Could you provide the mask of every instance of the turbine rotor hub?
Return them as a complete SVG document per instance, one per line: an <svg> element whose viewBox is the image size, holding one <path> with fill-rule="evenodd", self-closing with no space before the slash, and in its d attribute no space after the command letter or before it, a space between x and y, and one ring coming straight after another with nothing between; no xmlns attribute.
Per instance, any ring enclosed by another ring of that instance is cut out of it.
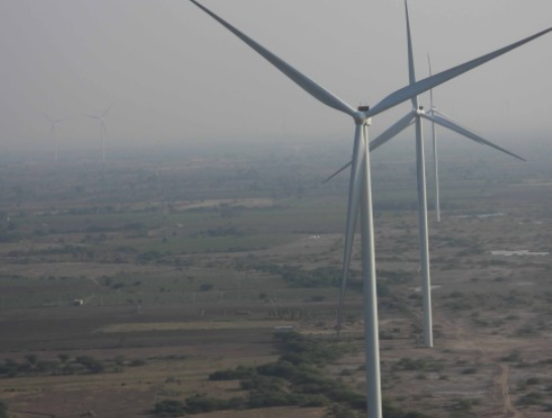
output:
<svg viewBox="0 0 552 418"><path fill-rule="evenodd" d="M369 113L370 107L365 105L361 105L357 107L357 111L355 114L354 119L356 124L364 124L371 125L371 118L368 118L367 115Z"/></svg>

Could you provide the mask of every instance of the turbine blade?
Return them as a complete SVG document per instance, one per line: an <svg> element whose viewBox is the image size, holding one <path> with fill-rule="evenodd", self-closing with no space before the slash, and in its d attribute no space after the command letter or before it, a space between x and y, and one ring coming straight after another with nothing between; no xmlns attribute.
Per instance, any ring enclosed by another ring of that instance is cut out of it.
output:
<svg viewBox="0 0 552 418"><path fill-rule="evenodd" d="M106 116L110 111L112 108L114 104L113 102L101 115L102 118Z"/></svg>
<svg viewBox="0 0 552 418"><path fill-rule="evenodd" d="M434 103L433 90L431 87L430 92L430 108L433 109L434 107ZM427 54L428 65L429 71L429 77L433 76L432 75L432 70L430 56L431 55Z"/></svg>
<svg viewBox="0 0 552 418"><path fill-rule="evenodd" d="M345 165L343 166L338 170L330 176L323 181L322 184L325 184L331 180L343 171L348 168L352 165L352 161L350 161Z"/></svg>
<svg viewBox="0 0 552 418"><path fill-rule="evenodd" d="M54 122L46 113L42 112L41 112L44 117L51 123L55 123Z"/></svg>
<svg viewBox="0 0 552 418"><path fill-rule="evenodd" d="M324 104L335 109L355 117L357 111L332 93L294 68L252 39L231 25L223 19L199 3L195 0L189 0L195 5L213 18L263 57L290 79L312 96Z"/></svg>
<svg viewBox="0 0 552 418"><path fill-rule="evenodd" d="M453 119L448 115L436 109L434 110L434 114L441 116L443 118L447 119L451 121L453 121Z"/></svg>
<svg viewBox="0 0 552 418"><path fill-rule="evenodd" d="M373 151L397 135L409 126L413 121L415 117L413 113L409 113L404 117L394 124L372 141L370 143L370 151ZM330 176L323 181L322 184L327 183L343 171L351 166L352 161L350 161Z"/></svg>
<svg viewBox="0 0 552 418"><path fill-rule="evenodd" d="M375 106L365 113L367 117L371 117L399 104L409 99L430 89L446 82L504 54L544 35L552 31L551 27L507 46L472 60L419 81L414 84L402 88L394 92L387 96Z"/></svg>
<svg viewBox="0 0 552 418"><path fill-rule="evenodd" d="M430 120L448 129L458 133L478 143L491 147L500 151L523 161L527 161L525 159L487 140L467 129L457 124L451 120L443 117L437 114L430 115L424 114L422 116L429 120Z"/></svg>
<svg viewBox="0 0 552 418"><path fill-rule="evenodd" d="M409 80L409 85L413 85L416 81L414 62L413 53L411 33L409 14L408 5L408 1L406 0L404 1L405 7L406 21L407 33L408 55ZM418 108L418 100L417 96L411 97L412 106L416 109Z"/></svg>
<svg viewBox="0 0 552 418"><path fill-rule="evenodd" d="M337 324L337 329L338 335L341 330L343 318L343 305L348 272L352 254L352 249L354 238L354 233L360 200L362 181L361 176L362 164L365 152L364 149L365 146L363 138L362 124L357 124L356 127L352 163L352 168L350 178L345 239L341 283L338 307Z"/></svg>
<svg viewBox="0 0 552 418"><path fill-rule="evenodd" d="M370 143L370 152L376 149L393 138L409 126L413 121L416 115L412 112L410 112L389 128L372 141Z"/></svg>

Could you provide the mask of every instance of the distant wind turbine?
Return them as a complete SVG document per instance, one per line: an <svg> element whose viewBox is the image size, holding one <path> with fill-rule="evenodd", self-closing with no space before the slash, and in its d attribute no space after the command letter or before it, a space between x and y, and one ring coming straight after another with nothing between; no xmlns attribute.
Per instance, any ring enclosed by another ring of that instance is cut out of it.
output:
<svg viewBox="0 0 552 418"><path fill-rule="evenodd" d="M433 337L430 264L427 210L427 198L422 118L430 120L479 143L487 145L522 160L522 158L488 141L476 134L458 125L449 119L437 113L427 114L419 104L417 95L411 96L412 109L409 113L389 128L369 144L371 152L390 140L409 126L414 123L416 128L416 155L417 167L419 234L420 264L422 275L424 344L427 348L433 347ZM425 81L416 82L409 14L407 0L405 0L405 8L407 35L408 53L409 85L414 86ZM339 301L337 331L341 330L343 319L344 296L348 271L350 260L347 260L344 268ZM326 182L350 165L350 162L324 181ZM352 244L346 242L346 246Z"/></svg>
<svg viewBox="0 0 552 418"><path fill-rule="evenodd" d="M98 121L100 126L101 144L101 160L102 164L105 164L105 143L107 135L107 130L104 118L110 111L114 104L111 104L104 112L98 115L87 114L88 117L94 119Z"/></svg>
<svg viewBox="0 0 552 418"><path fill-rule="evenodd" d="M50 133L51 139L53 140L54 144L54 162L56 163L58 162L59 146L57 132L57 125L64 121L68 119L67 117L54 120L47 114L43 112L43 116L48 120L51 126Z"/></svg>
<svg viewBox="0 0 552 418"><path fill-rule="evenodd" d="M481 136L456 122L451 118L438 110L434 103L433 89L430 89L430 110L423 116L432 122L432 135L433 157L434 180L435 194L435 207L438 223L441 219L440 200L439 167L437 139L435 123L440 125L478 143L489 146L500 151L523 161L527 160L482 138ZM429 75L431 76L432 72L430 57L428 56Z"/></svg>
<svg viewBox="0 0 552 418"><path fill-rule="evenodd" d="M356 215L360 212L361 224L363 281L364 285L365 313L364 321L368 415L372 418L382 418L382 412L379 352L378 319L376 293L376 277L370 168L370 158L368 132L372 117L434 87L443 83L532 40L552 30L551 28L509 46L400 89L389 95L371 109L363 106L355 109L317 83L300 72L195 0L189 0L196 6L214 19L255 51L315 99L328 106L351 116L355 125L352 165L349 188L346 229L346 247L344 251L344 264L349 257L352 244Z"/></svg>

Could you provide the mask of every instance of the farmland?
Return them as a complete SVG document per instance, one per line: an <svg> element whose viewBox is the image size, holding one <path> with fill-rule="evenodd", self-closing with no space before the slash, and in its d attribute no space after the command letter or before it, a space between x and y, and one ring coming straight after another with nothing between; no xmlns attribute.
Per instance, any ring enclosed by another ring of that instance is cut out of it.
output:
<svg viewBox="0 0 552 418"><path fill-rule="evenodd" d="M0 396L12 417L24 418L36 413L60 417L84 416L125 417L153 414L157 403L200 396L226 400L251 396L239 379L213 380L208 376L217 371L260 367L277 361L285 352L275 335L277 327L289 327L326 348L338 347L341 355L323 364L324 378L360 395L364 386L360 257L355 253L347 299L345 331L337 343L334 328L342 247L347 175L343 175L325 186L320 182L343 163L342 154L311 150L300 152L285 148L268 156L258 151L243 155L211 153L168 161L115 160L102 167L95 163L4 162L0 167ZM443 160L443 222L430 219L430 229L436 344L435 350L422 349L420 281L418 266L416 196L413 161L400 149L385 151L374 162L374 189L383 391L388 403L403 411L417 411L429 417L548 417L551 409L552 355L549 350L552 333L552 211L552 170L546 159L524 164L496 156L489 163L465 150ZM273 406L269 408L197 412L196 417L319 417L358 412L334 409L339 402L329 396L330 404ZM530 251L519 255L492 254L501 251Z"/></svg>

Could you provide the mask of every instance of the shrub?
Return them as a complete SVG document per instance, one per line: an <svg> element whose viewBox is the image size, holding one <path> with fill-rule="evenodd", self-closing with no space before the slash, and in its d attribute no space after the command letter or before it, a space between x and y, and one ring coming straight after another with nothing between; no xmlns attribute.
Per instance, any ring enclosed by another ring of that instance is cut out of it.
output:
<svg viewBox="0 0 552 418"><path fill-rule="evenodd" d="M243 398L237 398L237 397L226 400L209 397L202 395L195 395L185 399L185 411L192 414L197 413L205 413L218 410L241 409L245 406L245 402Z"/></svg>
<svg viewBox="0 0 552 418"><path fill-rule="evenodd" d="M178 417L184 415L186 411L185 405L181 402L176 400L162 400L164 401L156 402L154 410L154 414L160 417L166 418Z"/></svg>
<svg viewBox="0 0 552 418"><path fill-rule="evenodd" d="M282 379L278 378L262 376L255 376L255 377L241 381L240 384L241 389L260 392L273 391L271 392L284 391L286 381Z"/></svg>
<svg viewBox="0 0 552 418"><path fill-rule="evenodd" d="M8 409L6 404L1 400L0 401L0 418L8 418Z"/></svg>
<svg viewBox="0 0 552 418"><path fill-rule="evenodd" d="M104 371L105 369L104 364L99 361L91 357L85 356L80 356L75 358L75 362L80 364L84 366L86 368L92 373L100 373Z"/></svg>
<svg viewBox="0 0 552 418"><path fill-rule="evenodd" d="M144 366L146 363L146 361L142 359L135 359L130 362L129 366L134 367Z"/></svg>
<svg viewBox="0 0 552 418"><path fill-rule="evenodd" d="M536 392L531 392L521 397L518 402L521 405L527 406L534 405L539 405L543 404L545 399L543 394Z"/></svg>
<svg viewBox="0 0 552 418"><path fill-rule="evenodd" d="M229 369L225 370L217 371L209 375L209 380L217 381L228 380L236 380L249 378L255 376L257 373L254 368L239 365L236 369Z"/></svg>

